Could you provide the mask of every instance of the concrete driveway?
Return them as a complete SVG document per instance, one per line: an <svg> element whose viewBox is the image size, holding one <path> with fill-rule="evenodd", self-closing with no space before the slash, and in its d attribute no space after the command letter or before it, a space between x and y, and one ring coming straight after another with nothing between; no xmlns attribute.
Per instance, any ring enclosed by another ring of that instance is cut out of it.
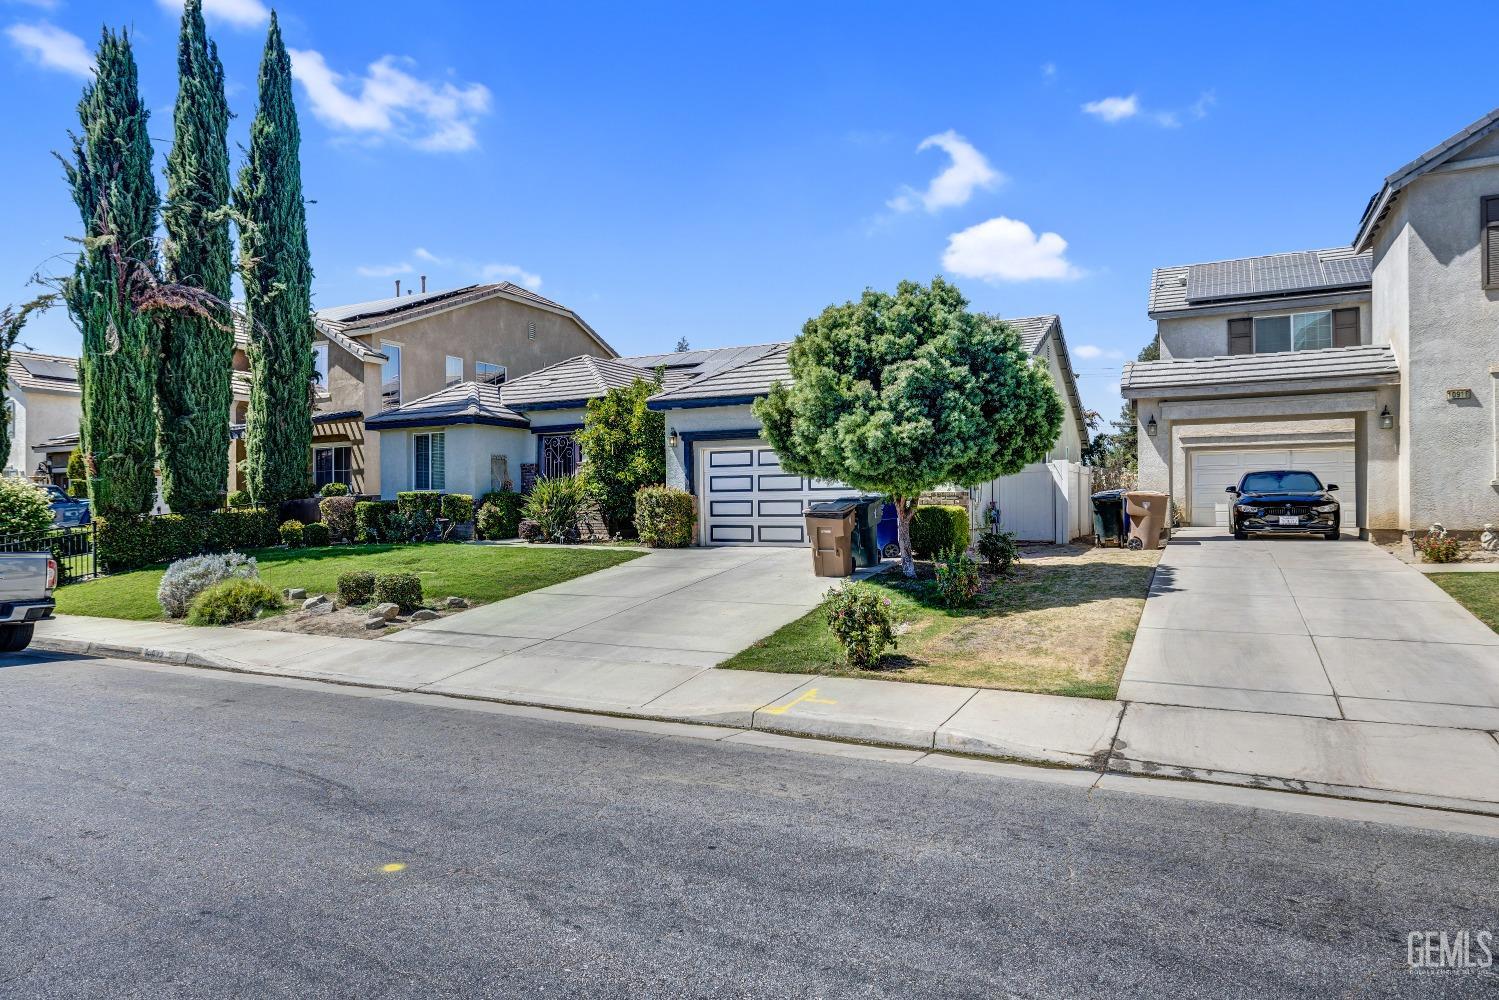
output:
<svg viewBox="0 0 1499 1000"><path fill-rule="evenodd" d="M1177 534L1162 555L1118 695L1125 701L1350 720L1489 730L1499 729L1499 637L1418 571L1366 542L1283 537L1238 541L1210 529L1187 529Z"/></svg>

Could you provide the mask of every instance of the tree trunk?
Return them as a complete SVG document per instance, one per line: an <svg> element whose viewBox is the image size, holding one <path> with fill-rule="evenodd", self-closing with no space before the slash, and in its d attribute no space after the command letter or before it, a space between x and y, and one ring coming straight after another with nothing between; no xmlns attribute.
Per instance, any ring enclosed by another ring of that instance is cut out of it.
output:
<svg viewBox="0 0 1499 1000"><path fill-rule="evenodd" d="M894 497L893 502L897 516L897 539L900 555L901 571L907 577L912 579L916 576L910 538L910 521L918 502L914 499Z"/></svg>

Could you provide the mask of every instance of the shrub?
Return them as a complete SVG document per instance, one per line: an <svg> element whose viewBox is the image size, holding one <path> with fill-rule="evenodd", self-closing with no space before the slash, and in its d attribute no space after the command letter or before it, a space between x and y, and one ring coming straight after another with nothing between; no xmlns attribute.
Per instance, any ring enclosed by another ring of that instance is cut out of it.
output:
<svg viewBox="0 0 1499 1000"><path fill-rule="evenodd" d="M387 540L392 541L414 543L428 540L436 526L436 520L432 514L423 507L408 507L403 510L398 507L387 515L385 530Z"/></svg>
<svg viewBox="0 0 1499 1000"><path fill-rule="evenodd" d="M524 500L521 494L506 489L485 494L480 500L479 509L476 519L476 532L479 538L489 540L517 538ZM490 513L485 513L487 507Z"/></svg>
<svg viewBox="0 0 1499 1000"><path fill-rule="evenodd" d="M442 504L443 494L428 490L398 492L396 502L398 513L406 514L412 511L420 511L426 514L435 521L442 513Z"/></svg>
<svg viewBox="0 0 1499 1000"><path fill-rule="evenodd" d="M354 498L347 496L334 496L325 498L320 502L319 507L323 522L327 526L331 538L340 541L348 540L354 537L354 513L356 502Z"/></svg>
<svg viewBox="0 0 1499 1000"><path fill-rule="evenodd" d="M441 516L446 519L454 525L466 523L475 520L475 508L473 497L459 492L442 495L440 508Z"/></svg>
<svg viewBox="0 0 1499 1000"><path fill-rule="evenodd" d="M346 484L340 482L330 482L322 485L320 493L323 498L344 497L349 496L350 490Z"/></svg>
<svg viewBox="0 0 1499 1000"><path fill-rule="evenodd" d="M54 521L47 496L42 490L26 480L7 478L0 478L0 536L21 535L35 535L53 527Z"/></svg>
<svg viewBox="0 0 1499 1000"><path fill-rule="evenodd" d="M998 573L1005 573L1020 557L1015 534L1007 531L990 529L980 534L977 547L979 555L983 558L991 571Z"/></svg>
<svg viewBox="0 0 1499 1000"><path fill-rule="evenodd" d="M302 531L304 544L309 547L321 547L329 545L331 541L331 533L329 528L326 524L319 522L312 522L304 525Z"/></svg>
<svg viewBox="0 0 1499 1000"><path fill-rule="evenodd" d="M279 536L274 512L256 508L242 510L218 510L184 515L174 514L155 516L120 516L97 520L96 553L103 571L120 572L158 563L167 563L193 554L265 547L277 544Z"/></svg>
<svg viewBox="0 0 1499 1000"><path fill-rule="evenodd" d="M353 507L354 539L359 542L378 542L388 539L388 522L394 511L394 504L384 501L357 501Z"/></svg>
<svg viewBox="0 0 1499 1000"><path fill-rule="evenodd" d="M635 519L641 541L650 547L669 548L687 547L692 543L696 519L694 498L690 493L663 485L642 487L636 494L636 508Z"/></svg>
<svg viewBox="0 0 1499 1000"><path fill-rule="evenodd" d="M278 530L282 542L289 548L301 548L304 544L304 525L299 520L291 519L281 523Z"/></svg>
<svg viewBox="0 0 1499 1000"><path fill-rule="evenodd" d="M897 644L889 598L881 596L871 587L864 583L846 582L841 586L828 591L825 606L830 631L843 649L848 663L853 668L863 670L873 669L887 648L895 648Z"/></svg>
<svg viewBox="0 0 1499 1000"><path fill-rule="evenodd" d="M416 574L407 572L381 573L375 578L374 597L377 603L396 603L403 613L409 613L422 605L423 593L420 579Z"/></svg>
<svg viewBox="0 0 1499 1000"><path fill-rule="evenodd" d="M1463 556L1461 547L1457 539L1445 534L1431 532L1425 536L1412 539L1414 547L1419 551L1425 561L1433 563L1448 563L1461 560Z"/></svg>
<svg viewBox="0 0 1499 1000"><path fill-rule="evenodd" d="M227 503L230 508L243 508L252 506L253 502L251 495L247 490L240 489L229 492L227 499Z"/></svg>
<svg viewBox="0 0 1499 1000"><path fill-rule="evenodd" d="M527 518L520 520L517 527L518 537L527 542L536 542L544 540L541 526L537 521Z"/></svg>
<svg viewBox="0 0 1499 1000"><path fill-rule="evenodd" d="M584 479L578 476L543 477L535 481L525 500L524 515L538 524L542 538L549 542L569 543L578 541L581 533L580 528L584 505L590 500L589 489Z"/></svg>
<svg viewBox="0 0 1499 1000"><path fill-rule="evenodd" d="M610 388L604 396L587 401L583 428L577 434L578 446L589 457L581 472L589 479L608 534L629 536L635 534L636 493L643 487L665 480L665 413L648 409L647 400L662 389L661 375L658 371L649 378L636 378L631 385Z"/></svg>
<svg viewBox="0 0 1499 1000"><path fill-rule="evenodd" d="M977 563L961 549L954 548L943 552L935 567L937 592L940 601L948 608L957 608L969 606L982 588Z"/></svg>
<svg viewBox="0 0 1499 1000"><path fill-rule="evenodd" d="M254 619L267 613L282 610L285 606L279 594L261 581L252 579L228 579L216 583L200 593L192 602L186 618L186 624L197 626L221 626Z"/></svg>
<svg viewBox="0 0 1499 1000"><path fill-rule="evenodd" d="M910 526L910 537L913 554L919 558L928 559L954 548L964 551L969 547L969 528L968 513L964 508L954 505L919 506L912 516Z"/></svg>
<svg viewBox="0 0 1499 1000"><path fill-rule="evenodd" d="M376 580L374 572L360 570L341 573L337 580L337 592L339 600L346 605L362 605L368 603L374 595Z"/></svg>
<svg viewBox="0 0 1499 1000"><path fill-rule="evenodd" d="M81 450L75 449L70 453L67 465L68 485L68 494L75 498L87 498L88 494L87 485L87 467Z"/></svg>
<svg viewBox="0 0 1499 1000"><path fill-rule="evenodd" d="M165 571L158 588L158 602L169 617L179 618L186 614L194 598L209 587L229 578L258 579L258 569L254 558L232 551L227 553L194 556L174 561Z"/></svg>

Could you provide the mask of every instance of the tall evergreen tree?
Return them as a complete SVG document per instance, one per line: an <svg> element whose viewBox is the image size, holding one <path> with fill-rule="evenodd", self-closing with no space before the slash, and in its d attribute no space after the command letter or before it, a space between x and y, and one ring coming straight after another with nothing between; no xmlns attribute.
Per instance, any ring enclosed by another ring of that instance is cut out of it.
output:
<svg viewBox="0 0 1499 1000"><path fill-rule="evenodd" d="M95 512L104 517L148 512L154 503L156 422L153 404L160 338L154 318L136 307L135 297L147 295L158 284L155 231L159 200L152 169L152 149L147 130L148 112L138 92L137 70L127 33L104 30L98 47L95 79L86 86L78 107L82 130L73 137L72 158L62 160L86 233L73 276L65 283L64 298L84 340L79 372L82 389L81 441L89 469L89 490Z"/></svg>
<svg viewBox="0 0 1499 1000"><path fill-rule="evenodd" d="M215 44L207 36L200 0L186 0L178 48L179 92L174 113L174 139L167 163L167 199L162 213L167 234L164 259L167 281L198 288L225 305L230 299L233 265L227 208L231 192L226 132L230 116L224 90L224 75ZM228 476L229 416L233 400L230 379L234 345L231 317L223 304L205 314L192 310L178 310L165 315L157 387L157 402L163 497L174 512L210 509L219 504Z"/></svg>
<svg viewBox="0 0 1499 1000"><path fill-rule="evenodd" d="M240 221L240 269L246 295L252 381L246 433L248 486L257 503L269 504L305 495L308 488L311 438L312 323L310 305L311 273L299 159L300 133L293 100L291 67L276 17L273 12L259 75L259 105L252 125L249 159L241 172L235 202Z"/></svg>

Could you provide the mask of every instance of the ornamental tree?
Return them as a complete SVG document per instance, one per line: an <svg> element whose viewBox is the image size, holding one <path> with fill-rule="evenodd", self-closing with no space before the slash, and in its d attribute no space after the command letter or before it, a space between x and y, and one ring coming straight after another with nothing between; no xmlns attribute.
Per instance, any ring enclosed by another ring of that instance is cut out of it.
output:
<svg viewBox="0 0 1499 1000"><path fill-rule="evenodd" d="M252 127L248 161L241 172L234 198L240 226L240 271L245 290L251 389L245 437L247 454L246 478L251 493L259 504L271 504L305 495L308 488L311 438L312 323L310 304L311 271L299 159L300 133L293 99L291 65L274 12L259 73L259 105Z"/></svg>
<svg viewBox="0 0 1499 1000"><path fill-rule="evenodd" d="M158 444L162 466L162 495L175 512L212 509L219 506L228 476L229 414L232 405L231 372L234 346L232 319L228 310L233 269L228 213L230 186L227 131L230 116L224 89L224 74L215 45L207 36L200 0L187 0L184 6L178 50L179 90L174 113L174 141L167 160L167 199L162 213L167 235L163 254L167 281L199 288L221 305L207 314L183 309L164 316L157 386Z"/></svg>
<svg viewBox="0 0 1499 1000"><path fill-rule="evenodd" d="M85 88L78 107L82 133L73 137L72 156L62 161L85 231L73 276L64 284L63 297L83 337L80 362L81 436L94 512L104 517L147 513L154 504L156 423L153 405L160 339L155 319L143 306L160 286L156 256L155 229L159 200L152 169L152 148L147 129L148 111L138 92L136 67L128 34L104 30L98 47L95 77Z"/></svg>
<svg viewBox="0 0 1499 1000"><path fill-rule="evenodd" d="M752 407L786 470L805 476L844 482L855 489L888 495L896 508L902 570L908 578L915 575L909 528L920 494L943 484L971 486L1020 471L1025 465L1042 460L1060 432L1064 409L1045 367L1033 364L1014 331L999 319L969 311L967 302L955 287L936 277L930 286L902 281L894 295L867 289L859 301L830 306L807 323L788 351L791 384L778 383Z"/></svg>
<svg viewBox="0 0 1499 1000"><path fill-rule="evenodd" d="M638 378L630 385L609 390L603 397L588 401L584 425L577 438L586 459L585 474L593 485L609 534L635 533L636 492L644 486L663 483L665 479L665 414L647 409L646 402L651 395L661 391L662 384L659 373L652 381Z"/></svg>

